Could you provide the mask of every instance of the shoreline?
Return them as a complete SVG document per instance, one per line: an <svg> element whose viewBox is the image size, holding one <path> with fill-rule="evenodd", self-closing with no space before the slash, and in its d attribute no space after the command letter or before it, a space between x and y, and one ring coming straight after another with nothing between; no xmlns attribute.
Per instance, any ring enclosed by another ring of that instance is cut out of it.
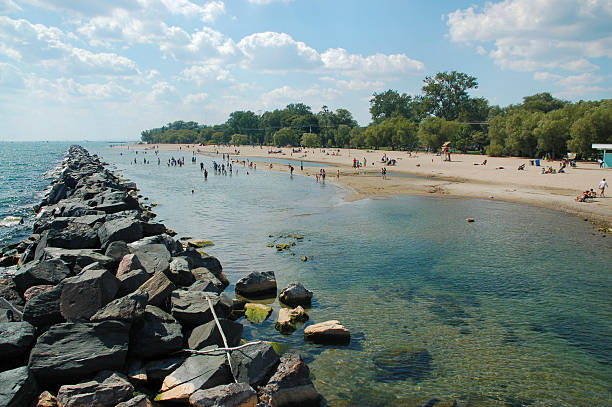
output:
<svg viewBox="0 0 612 407"><path fill-rule="evenodd" d="M229 153L232 160L241 160L247 157L260 159L264 162L269 158L292 160L296 161L295 175L314 177L319 168L307 166L302 172L297 166L300 161L320 164L327 172L326 181L339 185L348 191L346 201L354 201L370 197L398 195L437 196L486 199L524 204L565 212L570 215L582 217L600 228L612 228L612 190L608 189L608 196L604 198L599 197L588 203L575 202L575 197L585 190L593 188L596 192L599 181L612 173L609 169L599 169L596 163L579 162L577 168L566 168L566 173L541 174L542 169L549 166L557 169L561 161L543 162L541 167L530 164L531 159L458 154L453 154L451 162L444 162L441 157L431 153L420 153L414 154L403 151L340 149L319 149L307 148L293 154L293 148L272 148L280 153L269 154L269 147L197 145L187 144L157 144L153 145L132 145L119 147L149 150L158 149L164 151L186 151L209 155ZM384 155L397 161L395 166L386 166L388 172L385 180L381 179L380 170L385 164L379 160ZM353 158L363 162L364 157L368 168L352 168ZM285 164L276 164L270 170L275 171L290 172ZM520 164L526 164L523 171L516 170ZM487 164L481 165L485 159ZM340 177L336 177L339 169Z"/></svg>

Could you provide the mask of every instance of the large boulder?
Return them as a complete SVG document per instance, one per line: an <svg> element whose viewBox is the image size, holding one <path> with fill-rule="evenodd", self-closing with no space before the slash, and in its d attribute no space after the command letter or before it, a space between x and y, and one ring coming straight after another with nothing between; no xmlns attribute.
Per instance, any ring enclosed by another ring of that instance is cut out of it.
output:
<svg viewBox="0 0 612 407"><path fill-rule="evenodd" d="M12 360L24 357L28 352L35 337L35 330L33 326L27 322L2 322L0 325L0 355L2 355L3 361Z"/></svg>
<svg viewBox="0 0 612 407"><path fill-rule="evenodd" d="M180 324L169 314L154 306L147 306L144 314L142 318L134 323L131 331L130 342L130 352L136 357L143 359L150 359L165 356L182 348L183 341L183 337Z"/></svg>
<svg viewBox="0 0 612 407"><path fill-rule="evenodd" d="M224 347L223 340L214 320L212 321L194 328L189 334L187 340L189 349L197 350L212 345L216 345L220 347ZM243 328L243 324L223 318L219 318L219 322L226 338L229 347L234 347L240 344Z"/></svg>
<svg viewBox="0 0 612 407"><path fill-rule="evenodd" d="M135 397L134 397L129 400L120 403L115 406L116 407L152 407L152 403L149 401L145 395L139 395Z"/></svg>
<svg viewBox="0 0 612 407"><path fill-rule="evenodd" d="M197 291L198 290L203 291L207 291L220 293L224 291L227 285L223 282L205 267L201 267L190 270L192 274L195 279L195 283L192 284L189 288L189 290Z"/></svg>
<svg viewBox="0 0 612 407"><path fill-rule="evenodd" d="M171 314L184 325L188 327L194 327L209 322L213 320L213 315L208 304L207 297L211 301L214 310L218 318L225 318L229 317L232 307L232 301L227 295L223 294L218 295L213 293L197 291L175 290L171 296Z"/></svg>
<svg viewBox="0 0 612 407"><path fill-rule="evenodd" d="M62 228L51 228L41 234L46 240L47 247L58 247L68 249L94 249L100 247L100 242L97 234L93 227L83 223L73 222L68 222L67 226Z"/></svg>
<svg viewBox="0 0 612 407"><path fill-rule="evenodd" d="M78 275L65 280L63 286L60 302L60 310L64 318L71 321L82 320L87 320L101 308L110 302L115 296L119 287L119 282L115 276L108 271L99 267L95 263L85 269Z"/></svg>
<svg viewBox="0 0 612 407"><path fill-rule="evenodd" d="M232 384L218 386L205 390L199 390L192 394L189 399L190 405L194 407L255 407L258 401L256 392L247 383L230 383Z"/></svg>
<svg viewBox="0 0 612 407"><path fill-rule="evenodd" d="M178 368L184 361L188 356L185 352L185 354L178 355L156 360L149 361L143 366L146 372L148 382L161 383L165 377Z"/></svg>
<svg viewBox="0 0 612 407"><path fill-rule="evenodd" d="M23 320L28 322L37 327L43 327L59 323L65 321L65 320L60 311L60 305L61 295L63 287L63 283L60 283L50 290L40 294L30 299L25 305L23 315Z"/></svg>
<svg viewBox="0 0 612 407"><path fill-rule="evenodd" d="M117 270L115 274L118 279L124 274L138 269L142 269L143 267L138 258L135 254L126 254L121 260L118 266Z"/></svg>
<svg viewBox="0 0 612 407"><path fill-rule="evenodd" d="M124 296L134 292L152 277L142 269L139 269L128 272L117 277L119 281L119 288L116 296Z"/></svg>
<svg viewBox="0 0 612 407"><path fill-rule="evenodd" d="M64 385L60 387L57 396L58 404L62 407L115 406L121 402L130 399L134 391L134 386L129 382L125 376L117 372L103 371L98 374L93 380L72 385Z"/></svg>
<svg viewBox="0 0 612 407"><path fill-rule="evenodd" d="M55 286L53 285L36 285L27 289L23 294L24 300L28 301L34 297L48 291L52 290Z"/></svg>
<svg viewBox="0 0 612 407"><path fill-rule="evenodd" d="M291 307L301 306L304 307L310 307L313 294L310 290L306 289L300 282L295 282L290 284L284 289L283 289L279 295L279 300L283 303Z"/></svg>
<svg viewBox="0 0 612 407"><path fill-rule="evenodd" d="M159 272L167 273L170 266L171 255L167 248L164 244L157 243L151 244L143 244L145 245L131 243L127 245L130 247L130 252L136 255L143 267L149 274L153 274Z"/></svg>
<svg viewBox="0 0 612 407"><path fill-rule="evenodd" d="M67 194L67 187L65 183L61 182L58 182L53 185L46 198L49 205L55 204L61 200L66 198Z"/></svg>
<svg viewBox="0 0 612 407"><path fill-rule="evenodd" d="M271 298L276 297L277 287L275 276L273 271L268 271L264 272L252 272L238 281L235 286L235 293L246 298Z"/></svg>
<svg viewBox="0 0 612 407"><path fill-rule="evenodd" d="M143 229L140 221L130 218L124 217L105 221L98 230L98 236L100 241L100 245L105 249L111 242L118 241L123 241L127 243L133 242L142 238L143 234Z"/></svg>
<svg viewBox="0 0 612 407"><path fill-rule="evenodd" d="M172 282L176 285L185 287L191 285L195 280L195 278L191 271L192 268L191 263L187 257L180 256L175 258L171 261L169 269L168 276Z"/></svg>
<svg viewBox="0 0 612 407"><path fill-rule="evenodd" d="M90 318L90 322L98 322L106 320L116 320L130 323L141 318L144 314L148 299L148 295L145 293L133 293L112 301L97 312Z"/></svg>
<svg viewBox="0 0 612 407"><path fill-rule="evenodd" d="M110 243L107 247L104 255L112 259L114 264L118 264L126 254L129 254L130 252L126 242L118 240L120 241L114 241Z"/></svg>
<svg viewBox="0 0 612 407"><path fill-rule="evenodd" d="M40 383L73 383L85 378L101 370L122 370L128 350L129 334L129 324L117 321L104 321L99 323L65 323L54 325L39 337L36 344L30 354L29 367Z"/></svg>
<svg viewBox="0 0 612 407"><path fill-rule="evenodd" d="M322 344L336 344L347 345L350 341L350 332L336 320L327 321L308 326L304 330L304 336L307 341Z"/></svg>
<svg viewBox="0 0 612 407"><path fill-rule="evenodd" d="M321 396L316 390L310 378L310 372L308 367L298 354L285 354L280 358L280 362L274 374L263 388L260 388L259 392L260 400L270 406L276 407L291 406L309 406L318 407L321 402Z"/></svg>
<svg viewBox="0 0 612 407"><path fill-rule="evenodd" d="M176 288L174 284L168 279L162 271L156 273L141 285L137 290L139 292L147 293L149 300L148 299L149 304L157 306L162 306L166 300Z"/></svg>
<svg viewBox="0 0 612 407"><path fill-rule="evenodd" d="M92 202L97 210L103 211L108 214L116 213L117 212L138 209L139 207L138 200L123 191L109 191L100 193Z"/></svg>
<svg viewBox="0 0 612 407"><path fill-rule="evenodd" d="M218 354L196 355L187 358L182 365L165 378L162 384L161 393L156 396L155 401L181 402L187 402L190 396L197 390L211 388L219 385L231 383L232 378L225 354L221 352ZM209 347L204 350L211 350L217 347Z"/></svg>
<svg viewBox="0 0 612 407"><path fill-rule="evenodd" d="M74 273L77 273L87 266L93 263L99 263L99 265L106 268L112 266L114 260L96 251L89 249L73 249L75 250L51 247L44 248L42 259L46 260L51 259L59 259L65 262Z"/></svg>
<svg viewBox="0 0 612 407"><path fill-rule="evenodd" d="M35 401L38 394L39 394L38 385L35 379L32 375L30 371L25 365L11 370L0 372L0 406L13 407L18 407L29 406Z"/></svg>
<svg viewBox="0 0 612 407"><path fill-rule="evenodd" d="M51 259L53 260L38 261L34 261L26 264L19 269L13 277L15 284L20 291L24 292L29 288L36 285L55 285L73 274L72 273L66 264L61 259Z"/></svg>
<svg viewBox="0 0 612 407"><path fill-rule="evenodd" d="M263 384L274 372L276 367L280 361L278 354L274 350L272 344L265 342L244 347L240 349L231 352L232 366L236 380L240 382L248 383L253 386L257 386Z"/></svg>

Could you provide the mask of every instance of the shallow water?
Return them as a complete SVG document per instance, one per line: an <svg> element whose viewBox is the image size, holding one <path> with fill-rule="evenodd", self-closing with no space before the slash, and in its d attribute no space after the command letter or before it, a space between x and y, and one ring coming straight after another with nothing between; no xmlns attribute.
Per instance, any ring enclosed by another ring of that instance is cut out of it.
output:
<svg viewBox="0 0 612 407"><path fill-rule="evenodd" d="M324 185L306 177L270 172L261 169L230 176L211 175L205 182L197 165L188 164L183 168L126 164L135 153L104 151L103 155L139 185L141 193L160 205L153 210L181 236L211 239L216 244L205 251L219 257L232 283L251 271L275 270L279 289L297 280L316 293L309 321L339 320L351 330L352 340L348 347L325 347L304 343L301 328L286 337L273 330L279 302L271 304L275 310L269 320L258 326L245 321L245 337L269 339L285 344L289 350L301 352L309 362L317 389L334 405L412 405L434 398L455 398L463 405L544 405L579 406L606 405L612 398L612 284L610 239L593 231L590 223L546 209L483 200L400 196L344 202L345 191L328 182ZM295 256L266 247L267 243L288 242L295 239L277 237L295 233L305 236L292 250ZM465 223L465 217L476 217L476 223ZM211 158L202 158L210 170ZM169 153L160 153L163 163Z"/></svg>
<svg viewBox="0 0 612 407"><path fill-rule="evenodd" d="M292 281L300 281L315 293L309 324L335 318L351 330L352 341L348 347L317 346L303 342L302 327L286 337L273 330L279 304L273 302L274 314L260 326L244 321L246 338L270 339L304 355L309 364L317 388L333 406L417 405L433 398L458 400L460 406L580 406L609 405L612 398L612 242L594 231L589 223L551 210L484 200L398 196L345 202L346 192L332 183L320 184L311 178L271 172L238 167L238 175L212 175L210 157L201 157L210 172L207 182L187 153L185 167L167 167L165 161L177 152L160 152L160 167L154 154L87 145L138 185L145 202L155 202L158 218L183 236L210 239L216 244L204 250L220 259L231 283L252 271L275 270L279 290ZM292 252L278 252L266 244L295 241ZM130 164L134 157L150 159L152 165ZM277 237L296 233L304 236L303 240ZM466 217L476 217L474 224L465 222Z"/></svg>

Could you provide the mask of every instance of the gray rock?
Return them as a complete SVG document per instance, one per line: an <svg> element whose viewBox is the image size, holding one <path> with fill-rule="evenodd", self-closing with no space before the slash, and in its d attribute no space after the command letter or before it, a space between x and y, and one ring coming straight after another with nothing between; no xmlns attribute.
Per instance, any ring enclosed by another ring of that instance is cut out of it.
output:
<svg viewBox="0 0 612 407"><path fill-rule="evenodd" d="M161 393L156 397L156 401L181 402L187 402L190 396L197 390L211 388L223 384L227 384L232 380L230 371L225 354L221 352L217 355L195 355L187 358L182 365L164 379L161 389ZM213 349L217 347L210 347L206 350Z"/></svg>
<svg viewBox="0 0 612 407"><path fill-rule="evenodd" d="M257 392L246 383L230 383L232 384L218 386L205 390L199 390L192 394L189 399L190 405L194 407L231 407L254 406L257 402Z"/></svg>
<svg viewBox="0 0 612 407"><path fill-rule="evenodd" d="M63 407L115 406L120 402L127 400L133 395L134 389L133 385L129 382L125 376L117 372L103 371L98 374L93 380L72 385L65 385L60 387L57 396L58 404Z"/></svg>
<svg viewBox="0 0 612 407"><path fill-rule="evenodd" d="M153 360L146 363L144 367L146 371L147 377L149 381L156 383L158 382L161 383L165 377L178 368L185 360L189 356L186 354L182 354L184 355L175 356L162 359L158 360Z"/></svg>
<svg viewBox="0 0 612 407"><path fill-rule="evenodd" d="M131 271L118 277L119 282L120 284L119 289L116 295L119 296L124 296L133 292L134 292L146 282L151 276L142 269Z"/></svg>
<svg viewBox="0 0 612 407"><path fill-rule="evenodd" d="M13 407L18 407L29 406L35 401L39 391L37 382L27 367L23 366L15 369L0 372L0 406Z"/></svg>
<svg viewBox="0 0 612 407"><path fill-rule="evenodd" d="M0 324L0 355L2 355L3 360L21 358L27 354L35 338L35 330L33 326L27 322L4 322Z"/></svg>
<svg viewBox="0 0 612 407"><path fill-rule="evenodd" d="M152 403L149 401L145 395L139 395L131 399L121 403L118 404L114 407L151 407Z"/></svg>
<svg viewBox="0 0 612 407"><path fill-rule="evenodd" d="M119 219L107 220L98 230L98 236L100 240L100 245L105 249L111 242L118 241L123 241L127 243L133 242L142 238L143 232L141 222L130 218L117 218Z"/></svg>
<svg viewBox="0 0 612 407"><path fill-rule="evenodd" d="M193 275L191 271L192 268L190 260L186 257L175 257L171 262L169 269L168 276L173 283L178 286L189 286L195 281L195 277Z"/></svg>
<svg viewBox="0 0 612 407"><path fill-rule="evenodd" d="M65 321L65 320L60 311L60 300L63 287L63 283L62 282L49 291L40 294L30 299L24 307L23 320L28 322L37 327L43 327L60 323Z"/></svg>
<svg viewBox="0 0 612 407"><path fill-rule="evenodd" d="M159 272L167 273L169 269L171 256L167 248L164 244L154 243L156 244L149 244L139 245L129 244L130 252L136 255L147 273L152 274Z"/></svg>
<svg viewBox="0 0 612 407"><path fill-rule="evenodd" d="M174 284L169 280L163 272L157 272L136 290L139 292L147 293L149 297L149 304L159 306L163 305L166 300L176 288Z"/></svg>
<svg viewBox="0 0 612 407"><path fill-rule="evenodd" d="M47 201L49 205L55 204L61 200L66 198L67 194L67 187L65 183L61 182L57 182L52 188L47 197Z"/></svg>
<svg viewBox="0 0 612 407"><path fill-rule="evenodd" d="M111 258L90 249L77 249L73 250L50 247L44 248L44 252L42 259L46 260L51 259L59 259L65 262L74 273L77 273L90 264L97 262L103 267L110 267L114 261Z"/></svg>
<svg viewBox="0 0 612 407"><path fill-rule="evenodd" d="M133 360L128 360L127 365L127 376L131 382L135 382L145 384L148 380L147 376L146 371L141 360L137 359L131 359Z"/></svg>
<svg viewBox="0 0 612 407"><path fill-rule="evenodd" d="M63 286L60 302L60 311L65 319L74 321L88 319L113 299L119 288L119 282L116 277L106 270L98 267L94 264L91 268L85 269L78 275L65 280Z"/></svg>
<svg viewBox="0 0 612 407"><path fill-rule="evenodd" d="M130 348L131 352L135 357L143 359L150 359L167 355L182 348L183 341L183 337L180 324L169 314L154 306L147 306L144 314L142 318L133 324L130 337Z"/></svg>
<svg viewBox="0 0 612 407"><path fill-rule="evenodd" d="M73 274L72 273L66 264L62 261L58 259L51 259L53 260L35 261L28 263L21 267L13 277L15 284L20 291L24 292L29 288L36 285L55 285Z"/></svg>
<svg viewBox="0 0 612 407"><path fill-rule="evenodd" d="M160 235L166 233L166 227L164 224L156 223L151 223L147 222L142 224L143 230L143 236L147 237L148 236L153 236Z"/></svg>
<svg viewBox="0 0 612 407"><path fill-rule="evenodd" d="M138 209L139 207L138 201L124 191L111 191L102 193L97 197L96 197L94 202L96 203L95 208L109 214L129 210Z"/></svg>
<svg viewBox="0 0 612 407"><path fill-rule="evenodd" d="M232 300L224 294L219 295L211 293L197 291L175 290L171 296L171 314L184 325L194 327L209 322L213 320L213 316L208 304L207 297L210 299L216 314L218 318L227 318L230 314L232 306Z"/></svg>
<svg viewBox="0 0 612 407"><path fill-rule="evenodd" d="M270 343L263 342L258 344L245 347L231 352L232 365L235 377L238 382L248 383L253 386L262 385L274 372L276 367L280 361L278 354L274 350Z"/></svg>
<svg viewBox="0 0 612 407"><path fill-rule="evenodd" d="M45 292L47 292L51 290L56 286L52 285L36 285L29 288L24 292L23 296L26 301L28 301L34 297Z"/></svg>
<svg viewBox="0 0 612 407"><path fill-rule="evenodd" d="M211 271L204 267L200 267L191 270L192 274L197 282L204 281L204 285L202 291L214 291L219 293L224 291L227 285L211 272ZM194 283L189 287L194 287ZM209 287L208 289L204 289L204 287ZM194 290L198 290L195 287ZM214 286L214 290L212 289Z"/></svg>
<svg viewBox="0 0 612 407"><path fill-rule="evenodd" d="M268 271L264 272L252 272L238 281L235 286L235 293L246 298L268 298L276 297L277 288L275 276L273 271Z"/></svg>
<svg viewBox="0 0 612 407"><path fill-rule="evenodd" d="M20 306L24 304L24 300L21 295L18 291L15 284L11 278L0 278L0 296L4 298L8 301L15 305L20 305ZM9 268L0 268L0 274L9 273L12 271L15 272L17 267L13 266Z"/></svg>
<svg viewBox="0 0 612 407"><path fill-rule="evenodd" d="M298 354L285 354L280 359L280 363L276 371L264 387L259 389L260 399L266 401L268 405L276 407L287 406L319 406L321 402L321 396L316 390L310 378L310 372L308 367Z"/></svg>
<svg viewBox="0 0 612 407"><path fill-rule="evenodd" d="M128 248L127 243L119 240L120 241L114 241L109 244L105 252L105 256L111 258L115 264L118 264L125 255L130 253Z"/></svg>
<svg viewBox="0 0 612 407"><path fill-rule="evenodd" d="M212 321L194 328L189 334L187 341L189 348L194 350L201 349L208 346L215 345L220 347L224 347L223 341L215 322L216 321ZM219 322L228 342L228 347L234 347L240 344L243 328L243 324L223 318L219 318Z"/></svg>
<svg viewBox="0 0 612 407"><path fill-rule="evenodd" d="M62 228L51 228L44 232L43 237L46 233L46 243L47 247L58 247L68 249L94 249L100 246L98 235L92 227L86 224L75 222L68 222L67 226Z"/></svg>
<svg viewBox="0 0 612 407"><path fill-rule="evenodd" d="M148 299L148 295L145 293L133 293L112 301L97 312L90 319L91 322L98 322L106 320L115 320L127 322L132 322L141 318L144 314Z"/></svg>
<svg viewBox="0 0 612 407"><path fill-rule="evenodd" d="M213 277L214 280L201 279L190 285L186 290L192 291L209 292L213 293L218 294L222 293L223 291L219 284L222 285L216 277Z"/></svg>
<svg viewBox="0 0 612 407"><path fill-rule="evenodd" d="M308 307L311 305L311 301L313 294L310 290L306 289L300 282L293 282L283 289L279 295L279 300L285 304L291 307L298 307L296 306Z"/></svg>
<svg viewBox="0 0 612 407"><path fill-rule="evenodd" d="M101 370L122 370L128 350L129 334L129 324L117 321L104 321L99 323L64 323L55 325L39 337L30 355L29 368L39 382L47 384L71 382L85 379L92 374Z"/></svg>

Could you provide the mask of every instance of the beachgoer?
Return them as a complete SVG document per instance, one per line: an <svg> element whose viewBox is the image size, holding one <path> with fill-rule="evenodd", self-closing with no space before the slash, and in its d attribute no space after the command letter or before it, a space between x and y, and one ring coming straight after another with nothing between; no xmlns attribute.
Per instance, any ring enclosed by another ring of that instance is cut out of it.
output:
<svg viewBox="0 0 612 407"><path fill-rule="evenodd" d="M337 173L337 177L339 180L340 174L340 172L338 168Z"/></svg>
<svg viewBox="0 0 612 407"><path fill-rule="evenodd" d="M601 168L603 168L603 159L599 159L597 160L599 164L600 169Z"/></svg>
<svg viewBox="0 0 612 407"><path fill-rule="evenodd" d="M208 175L208 173L206 169L204 169L204 176L205 180L207 179Z"/></svg>
<svg viewBox="0 0 612 407"><path fill-rule="evenodd" d="M608 185L605 178L603 178L599 185L600 197L605 197L604 193L605 191L605 189Z"/></svg>
<svg viewBox="0 0 612 407"><path fill-rule="evenodd" d="M300 170L303 171L303 163L304 162L300 161Z"/></svg>

